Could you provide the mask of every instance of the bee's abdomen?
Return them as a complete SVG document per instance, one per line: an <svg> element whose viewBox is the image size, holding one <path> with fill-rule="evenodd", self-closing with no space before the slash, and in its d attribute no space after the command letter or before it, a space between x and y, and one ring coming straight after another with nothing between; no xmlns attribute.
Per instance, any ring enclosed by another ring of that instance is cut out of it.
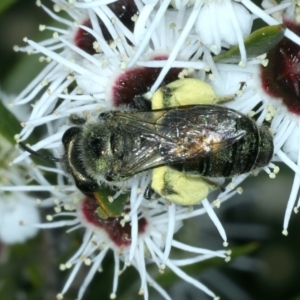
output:
<svg viewBox="0 0 300 300"><path fill-rule="evenodd" d="M273 137L269 130L269 128L264 126L259 128L260 139L260 143L259 144L260 150L258 153L257 159L256 160L255 167L263 167L267 165L270 161L272 158L274 150Z"/></svg>
<svg viewBox="0 0 300 300"><path fill-rule="evenodd" d="M198 161L198 169L200 174L204 176L213 177L231 177L251 171L254 167L256 158L258 154L259 150L259 135L257 130L251 132L247 132L245 136L237 142L232 145L224 150L211 156L206 157Z"/></svg>
<svg viewBox="0 0 300 300"><path fill-rule="evenodd" d="M192 173L201 175L207 177L231 177L250 172L255 169L266 166L270 161L273 155L273 138L269 131L266 127L258 127L254 121L249 118L245 117L237 121L236 130L245 130L246 134L237 142L221 151L205 157L200 158L196 161L186 162L184 164L173 166L177 169L185 173Z"/></svg>

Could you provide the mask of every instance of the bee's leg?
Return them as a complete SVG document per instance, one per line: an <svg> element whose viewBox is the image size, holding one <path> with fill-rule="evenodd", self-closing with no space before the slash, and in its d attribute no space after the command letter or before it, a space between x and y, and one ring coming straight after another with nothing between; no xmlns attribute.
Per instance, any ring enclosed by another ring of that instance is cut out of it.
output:
<svg viewBox="0 0 300 300"><path fill-rule="evenodd" d="M144 198L147 200L151 200L154 194L156 194L152 187L149 185L145 190L144 194Z"/></svg>
<svg viewBox="0 0 300 300"><path fill-rule="evenodd" d="M70 122L75 125L83 125L85 124L87 120L85 118L78 116L80 115L75 114L71 114L69 117Z"/></svg>
<svg viewBox="0 0 300 300"><path fill-rule="evenodd" d="M143 95L135 95L132 101L131 108L135 110L142 111L151 111L151 101L147 99L144 98Z"/></svg>

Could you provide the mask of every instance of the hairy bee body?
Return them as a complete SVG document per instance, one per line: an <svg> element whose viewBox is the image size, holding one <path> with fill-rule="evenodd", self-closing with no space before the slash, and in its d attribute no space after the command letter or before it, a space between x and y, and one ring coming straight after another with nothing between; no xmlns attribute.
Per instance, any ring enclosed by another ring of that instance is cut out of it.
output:
<svg viewBox="0 0 300 300"><path fill-rule="evenodd" d="M113 111L101 114L98 121L81 126L73 127L66 131L63 137L63 141L66 151L65 160L68 169L75 179L77 186L82 190L99 190L98 182L102 180L117 182L125 180L140 172L162 166L169 166L181 172L193 175L212 177L230 177L245 173L268 164L273 154L273 144L272 137L266 128L257 126L252 119L232 109L211 105L190 105L149 111Z"/></svg>

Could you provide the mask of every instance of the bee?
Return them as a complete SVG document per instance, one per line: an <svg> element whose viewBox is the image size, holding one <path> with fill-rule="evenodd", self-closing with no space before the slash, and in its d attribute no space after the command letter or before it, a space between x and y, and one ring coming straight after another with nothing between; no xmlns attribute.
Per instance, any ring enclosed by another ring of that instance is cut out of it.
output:
<svg viewBox="0 0 300 300"><path fill-rule="evenodd" d="M36 152L22 143L19 143L23 149L40 158L63 162L67 171L74 179L77 188L86 194L92 194L101 189L101 183L106 182L112 184L122 182L144 171L151 170L157 171L152 177L152 188L159 194L176 203L192 205L190 201L185 202L188 197L194 181L200 183L199 194L203 188L214 189L208 178L221 177L232 177L249 172L267 165L273 156L273 139L267 127L258 127L254 120L239 112L230 108L207 104L197 104L163 108L146 111L109 111L100 114L96 122L78 122L79 125L71 127L63 134L62 141L65 151L62 158L49 157ZM185 196L173 197L178 191L174 189L176 185L186 192ZM203 194L196 198L199 203L207 193L206 189ZM193 190L193 194L198 192Z"/></svg>

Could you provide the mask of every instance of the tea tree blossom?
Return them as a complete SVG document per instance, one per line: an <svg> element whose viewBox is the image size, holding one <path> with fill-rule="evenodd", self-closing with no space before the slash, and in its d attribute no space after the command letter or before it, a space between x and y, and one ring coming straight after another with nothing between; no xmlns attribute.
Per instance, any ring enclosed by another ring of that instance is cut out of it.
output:
<svg viewBox="0 0 300 300"><path fill-rule="evenodd" d="M33 199L29 197L24 193L12 192L8 197L7 193L2 192L0 204L0 239L3 243L7 244L11 244L20 243L24 242L30 238L34 237L37 233L37 229L29 225L33 223L39 222L39 214L35 203ZM13 184L16 184L16 181L12 181Z"/></svg>

